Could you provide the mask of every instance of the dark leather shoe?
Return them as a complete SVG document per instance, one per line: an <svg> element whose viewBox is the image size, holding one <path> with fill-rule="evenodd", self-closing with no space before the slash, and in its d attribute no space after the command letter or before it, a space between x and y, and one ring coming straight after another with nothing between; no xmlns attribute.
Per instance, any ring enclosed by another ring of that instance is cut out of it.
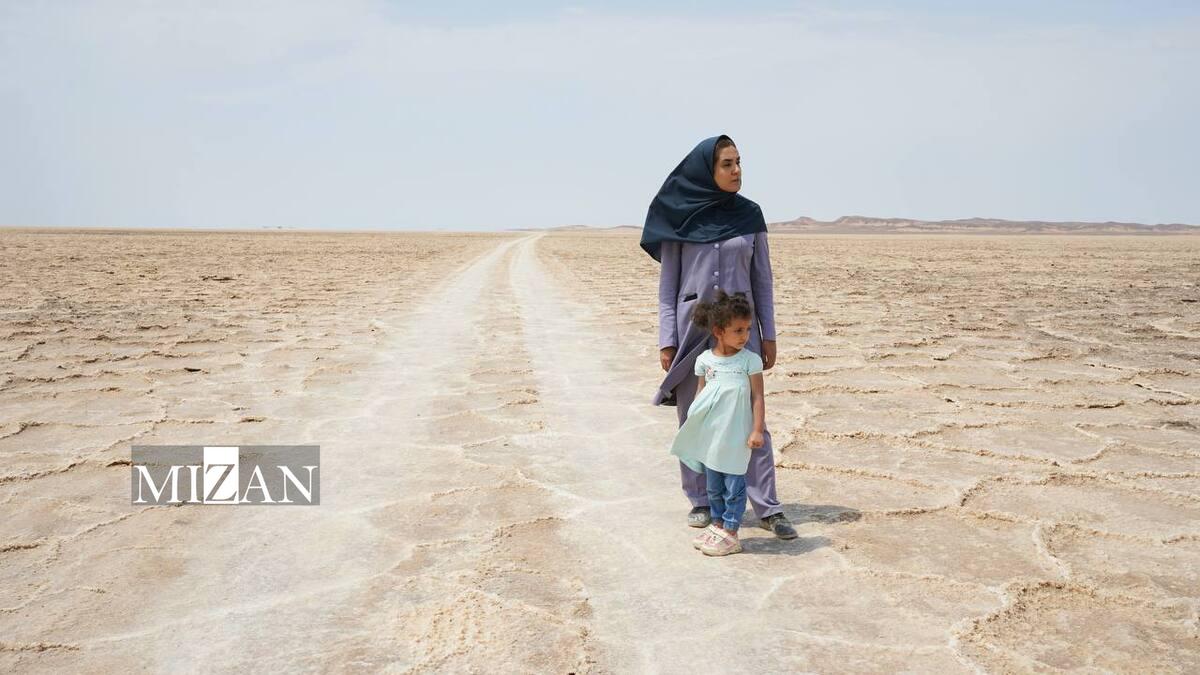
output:
<svg viewBox="0 0 1200 675"><path fill-rule="evenodd" d="M711 512L709 507L695 507L688 513L688 525L691 527L700 528L707 527L711 522Z"/></svg>
<svg viewBox="0 0 1200 675"><path fill-rule="evenodd" d="M798 534L794 527L783 513L777 513L759 521L760 527L772 532L775 536L781 539L792 539L797 538Z"/></svg>

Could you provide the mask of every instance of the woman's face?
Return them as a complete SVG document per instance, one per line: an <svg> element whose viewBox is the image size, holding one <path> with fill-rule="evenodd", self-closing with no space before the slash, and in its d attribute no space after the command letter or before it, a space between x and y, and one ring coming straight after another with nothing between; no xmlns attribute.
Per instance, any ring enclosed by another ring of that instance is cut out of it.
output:
<svg viewBox="0 0 1200 675"><path fill-rule="evenodd" d="M718 154L714 174L714 180L720 189L727 192L739 192L741 185L741 178L740 155L736 147L730 146L721 149Z"/></svg>

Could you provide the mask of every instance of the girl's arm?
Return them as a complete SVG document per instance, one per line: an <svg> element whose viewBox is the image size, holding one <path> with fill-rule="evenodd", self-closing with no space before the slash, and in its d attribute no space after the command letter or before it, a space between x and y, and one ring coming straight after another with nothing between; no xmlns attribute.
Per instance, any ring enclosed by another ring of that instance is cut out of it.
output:
<svg viewBox="0 0 1200 675"><path fill-rule="evenodd" d="M698 385L696 394L697 398L703 390L705 386L705 377L702 375L697 376L698 381Z"/></svg>
<svg viewBox="0 0 1200 675"><path fill-rule="evenodd" d="M761 372L750 375L751 387L751 396L753 419L752 437L757 434L761 445L761 436L765 427L765 412L764 379L762 373Z"/></svg>

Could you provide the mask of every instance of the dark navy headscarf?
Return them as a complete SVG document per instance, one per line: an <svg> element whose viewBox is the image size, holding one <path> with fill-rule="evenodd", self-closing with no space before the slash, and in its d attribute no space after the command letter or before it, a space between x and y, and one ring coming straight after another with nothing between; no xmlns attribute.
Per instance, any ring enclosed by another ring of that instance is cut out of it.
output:
<svg viewBox="0 0 1200 675"><path fill-rule="evenodd" d="M713 177L716 144L720 139L729 137L722 135L702 140L679 164L666 179L649 207L640 243L641 247L657 261L661 262L660 250L662 241L684 241L702 243L721 241L735 236L766 231L767 227L760 208L756 203L736 193L726 192L718 187Z"/></svg>

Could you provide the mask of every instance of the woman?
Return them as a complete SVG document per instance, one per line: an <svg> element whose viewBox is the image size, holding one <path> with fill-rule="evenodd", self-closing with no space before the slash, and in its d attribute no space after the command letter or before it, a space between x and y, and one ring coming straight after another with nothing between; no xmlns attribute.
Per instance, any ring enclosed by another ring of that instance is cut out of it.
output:
<svg viewBox="0 0 1200 675"><path fill-rule="evenodd" d="M667 374L653 400L654 405L676 405L680 427L697 392L693 366L697 355L712 346L710 333L692 324L692 310L697 302L711 300L719 288L729 293L746 291L755 315L747 348L761 355L765 370L774 366L776 354L772 277L765 222L758 204L737 194L741 186L740 155L731 138L723 135L706 139L696 146L667 178L649 207L640 244L661 266L659 290L660 362ZM746 476L747 494L761 526L784 540L798 535L784 514L776 496L773 451L769 430L764 429L764 445L752 451ZM703 528L710 523L705 476L680 463L682 487L693 507L687 516L689 526Z"/></svg>

